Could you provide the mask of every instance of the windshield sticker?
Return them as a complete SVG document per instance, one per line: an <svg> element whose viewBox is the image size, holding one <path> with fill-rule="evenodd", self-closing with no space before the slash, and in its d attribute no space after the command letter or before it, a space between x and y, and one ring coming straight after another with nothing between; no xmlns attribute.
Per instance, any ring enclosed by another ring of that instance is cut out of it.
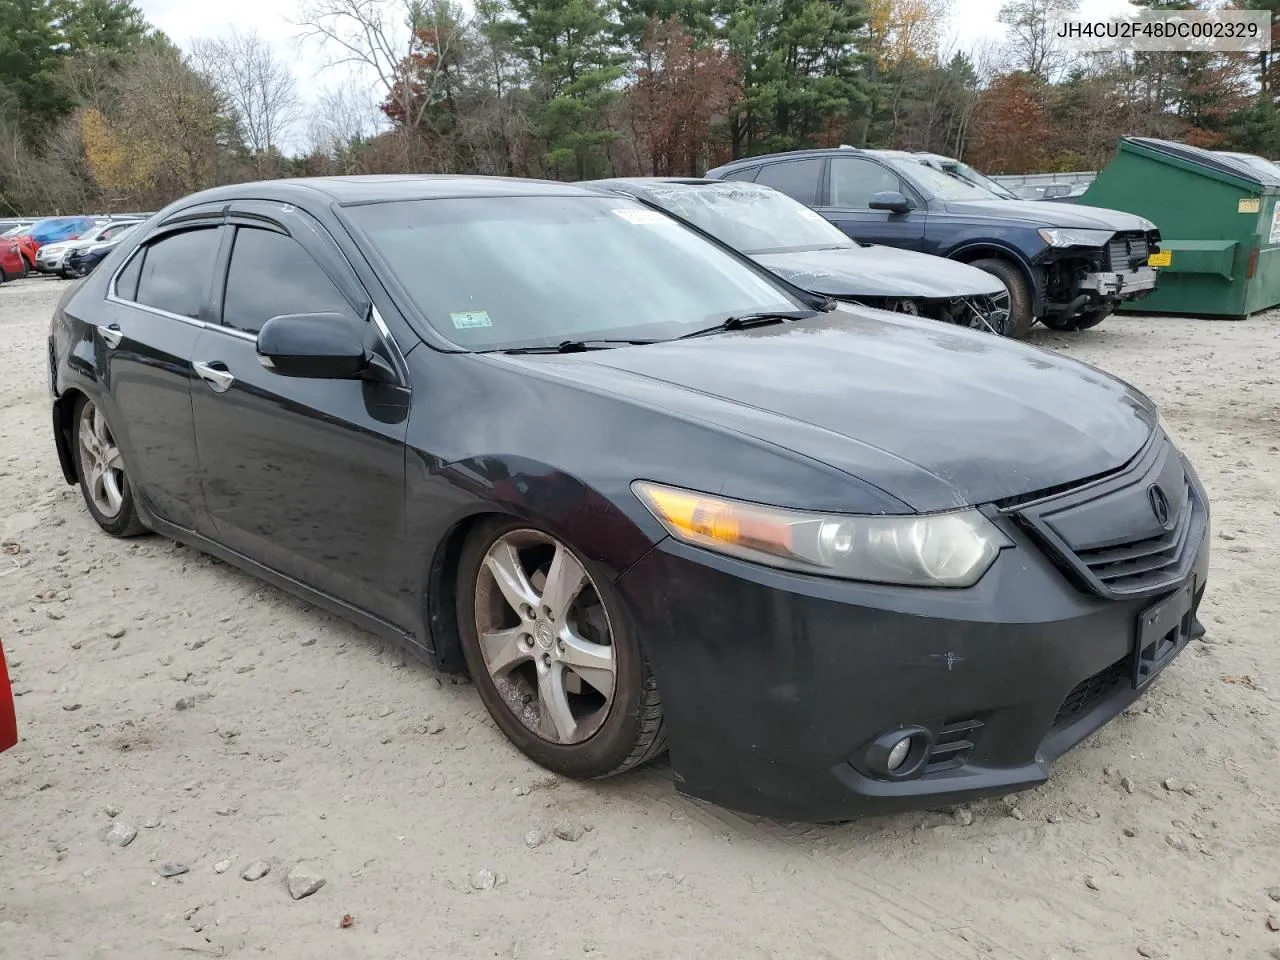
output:
<svg viewBox="0 0 1280 960"><path fill-rule="evenodd" d="M643 225L660 224L670 221L662 214L652 210L631 208L616 208L611 211L631 223Z"/></svg>
<svg viewBox="0 0 1280 960"><path fill-rule="evenodd" d="M489 328L493 326L492 321L486 311L467 311L463 312L454 312L450 314L455 329Z"/></svg>

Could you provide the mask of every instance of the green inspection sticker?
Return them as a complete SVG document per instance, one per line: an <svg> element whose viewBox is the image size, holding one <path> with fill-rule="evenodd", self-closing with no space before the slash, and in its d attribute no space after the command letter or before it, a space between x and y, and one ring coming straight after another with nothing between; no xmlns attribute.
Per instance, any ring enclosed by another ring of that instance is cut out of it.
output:
<svg viewBox="0 0 1280 960"><path fill-rule="evenodd" d="M468 311L464 312L454 312L450 314L455 329L489 328L493 326L492 321L486 311Z"/></svg>

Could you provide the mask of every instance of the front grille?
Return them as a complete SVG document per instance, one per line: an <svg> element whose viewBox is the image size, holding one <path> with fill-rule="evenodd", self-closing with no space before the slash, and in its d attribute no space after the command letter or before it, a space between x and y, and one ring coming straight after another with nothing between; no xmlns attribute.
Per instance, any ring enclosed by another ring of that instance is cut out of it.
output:
<svg viewBox="0 0 1280 960"><path fill-rule="evenodd" d="M1209 521L1207 505L1174 447L1158 432L1132 462L1117 473L1065 491L1054 490L1030 502L1002 505L1041 544L1050 560L1081 587L1109 598L1151 595L1173 587L1189 576Z"/></svg>
<svg viewBox="0 0 1280 960"><path fill-rule="evenodd" d="M1114 236L1108 245L1108 257L1111 271L1127 271L1146 265L1149 254L1149 246L1146 236L1140 233L1128 234L1122 233Z"/></svg>
<svg viewBox="0 0 1280 960"><path fill-rule="evenodd" d="M945 723L938 733L922 770L923 774L935 773L960 767L966 762L973 749L984 723L976 718Z"/></svg>
<svg viewBox="0 0 1280 960"><path fill-rule="evenodd" d="M1099 580L1117 592L1142 592L1168 583L1168 569L1178 569L1183 557L1195 512L1194 495L1188 484L1186 491L1186 505L1173 530L1161 535L1097 549L1077 551L1077 556Z"/></svg>
<svg viewBox="0 0 1280 960"><path fill-rule="evenodd" d="M1067 696L1057 712L1052 725L1053 730L1065 728L1092 710L1094 706L1108 698L1124 685L1129 678L1129 657L1123 657L1111 665L1096 673L1075 686Z"/></svg>

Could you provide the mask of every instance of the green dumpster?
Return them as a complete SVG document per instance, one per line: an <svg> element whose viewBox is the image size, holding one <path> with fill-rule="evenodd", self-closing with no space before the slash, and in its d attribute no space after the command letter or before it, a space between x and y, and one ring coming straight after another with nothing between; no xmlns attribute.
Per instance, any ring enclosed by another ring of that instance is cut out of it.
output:
<svg viewBox="0 0 1280 960"><path fill-rule="evenodd" d="M1280 172L1230 156L1180 143L1149 138L1129 137L1121 139L1117 153L1080 199L1078 203L1132 212L1153 221L1160 230L1159 252L1148 261L1159 273L1157 287L1147 298L1121 306L1130 311L1219 316L1238 319L1280 303Z"/></svg>

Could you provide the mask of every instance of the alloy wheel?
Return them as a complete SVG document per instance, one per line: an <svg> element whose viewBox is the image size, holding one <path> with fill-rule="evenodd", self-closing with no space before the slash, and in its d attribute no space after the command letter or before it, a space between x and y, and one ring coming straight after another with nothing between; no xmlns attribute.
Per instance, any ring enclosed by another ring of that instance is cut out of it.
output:
<svg viewBox="0 0 1280 960"><path fill-rule="evenodd" d="M96 509L106 518L114 518L120 511L124 502L125 478L122 457L105 418L93 402L87 401L83 405L78 433L82 468L85 472L86 487Z"/></svg>
<svg viewBox="0 0 1280 960"><path fill-rule="evenodd" d="M531 529L517 529L500 536L487 551L478 571L475 595L475 620L481 655L495 687L507 708L534 734L554 744L578 744L595 734L607 718L614 700L616 669L613 629L592 577L569 548L551 536Z"/></svg>

